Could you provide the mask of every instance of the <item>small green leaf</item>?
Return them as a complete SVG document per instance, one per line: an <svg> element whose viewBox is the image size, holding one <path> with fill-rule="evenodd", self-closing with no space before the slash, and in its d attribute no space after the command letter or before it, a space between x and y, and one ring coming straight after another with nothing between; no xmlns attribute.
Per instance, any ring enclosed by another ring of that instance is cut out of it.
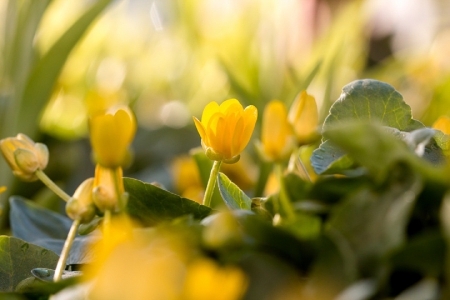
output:
<svg viewBox="0 0 450 300"><path fill-rule="evenodd" d="M348 156L345 152L328 140L321 144L319 148L314 151L311 157L311 163L316 173L321 174L335 174L337 173L346 174L347 171L350 170L354 163Z"/></svg>
<svg viewBox="0 0 450 300"><path fill-rule="evenodd" d="M0 236L0 291L13 291L18 283L31 275L30 271L35 268L48 268L55 269L59 257L54 252L26 242L17 238L6 236Z"/></svg>
<svg viewBox="0 0 450 300"><path fill-rule="evenodd" d="M218 185L220 193L226 204L230 209L246 209L251 210L251 200L243 191L239 189L239 187L229 180L229 178L224 174L220 172L218 176Z"/></svg>
<svg viewBox="0 0 450 300"><path fill-rule="evenodd" d="M124 178L124 182L125 190L129 193L129 197L126 209L130 215L138 220L145 226L151 226L163 221L173 220L174 219L186 215L193 215L194 218L201 219L207 216L212 212L211 208L199 204L191 200L184 198L155 186L154 185L130 178Z"/></svg>

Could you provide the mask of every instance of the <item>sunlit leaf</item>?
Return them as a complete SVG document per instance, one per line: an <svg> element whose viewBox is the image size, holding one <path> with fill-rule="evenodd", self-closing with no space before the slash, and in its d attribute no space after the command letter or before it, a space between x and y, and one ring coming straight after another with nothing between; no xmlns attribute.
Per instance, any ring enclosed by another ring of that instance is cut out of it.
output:
<svg viewBox="0 0 450 300"><path fill-rule="evenodd" d="M163 221L169 221L184 215L193 215L194 218L201 219L207 216L212 212L211 208L199 204L191 200L184 198L155 186L154 185L130 178L125 178L124 181L125 190L129 193L129 197L126 209L129 214L146 226L151 226Z"/></svg>
<svg viewBox="0 0 450 300"><path fill-rule="evenodd" d="M224 173L219 173L218 177L218 181L217 181L220 193L226 204L230 209L251 209L251 200L237 185L230 181L228 177Z"/></svg>
<svg viewBox="0 0 450 300"><path fill-rule="evenodd" d="M13 291L17 284L24 279L30 276L30 270L38 267L55 269L59 257L54 253L46 249L26 242L17 238L5 236L0 236L0 291Z"/></svg>

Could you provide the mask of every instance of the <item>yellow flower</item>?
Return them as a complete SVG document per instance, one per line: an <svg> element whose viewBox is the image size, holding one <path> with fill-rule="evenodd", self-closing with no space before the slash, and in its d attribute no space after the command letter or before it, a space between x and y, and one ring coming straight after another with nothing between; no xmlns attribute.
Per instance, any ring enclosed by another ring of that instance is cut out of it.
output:
<svg viewBox="0 0 450 300"><path fill-rule="evenodd" d="M94 178L89 178L84 181L76 190L73 196L69 200L66 205L66 211L69 217L74 220L79 219L84 223L91 221L95 214L95 208L92 197L92 192L94 185Z"/></svg>
<svg viewBox="0 0 450 300"><path fill-rule="evenodd" d="M201 123L197 118L193 117L197 129L202 139L202 145L207 155L211 160L220 161L227 163L234 163L238 161L241 153L247 145L254 129L257 118L257 111L256 107L252 105L248 106L244 109L237 99L230 99L223 102L220 106L215 102L209 103L205 108L202 115Z"/></svg>
<svg viewBox="0 0 450 300"><path fill-rule="evenodd" d="M444 134L449 135L450 135L450 118L446 116L442 116L438 118L432 126L435 129L442 131Z"/></svg>
<svg viewBox="0 0 450 300"><path fill-rule="evenodd" d="M282 101L274 100L267 104L264 112L262 124L262 150L267 159L274 162L278 162L288 157L292 151L294 145L292 127L287 118L287 110Z"/></svg>
<svg viewBox="0 0 450 300"><path fill-rule="evenodd" d="M183 293L182 299L189 300L208 300L212 299L219 300L236 300L241 299L247 287L247 279L244 273L238 268L229 266L221 267L211 260L207 259L200 259L192 263L188 268Z"/></svg>
<svg viewBox="0 0 450 300"><path fill-rule="evenodd" d="M0 194L6 191L7 189L5 186L1 186L0 189Z"/></svg>
<svg viewBox="0 0 450 300"><path fill-rule="evenodd" d="M318 111L316 102L314 97L306 93L306 91L302 91L297 97L290 109L288 118L293 127L299 145L309 144L314 138L316 134L317 130L318 122Z"/></svg>
<svg viewBox="0 0 450 300"><path fill-rule="evenodd" d="M93 186L93 190L92 194L94 203L99 210L103 212L107 210L115 211L122 208L123 202L126 198L126 194L124 188L122 174L122 169L118 168L114 169L102 167L101 165L97 164L95 172L95 176ZM117 190L116 189L116 184L118 185Z"/></svg>
<svg viewBox="0 0 450 300"><path fill-rule="evenodd" d="M0 148L3 155L12 170L14 175L25 181L34 181L38 179L35 174L37 169L44 170L48 163L48 159L49 155L47 147L44 144L36 143L27 136L23 134L19 134L15 137L5 138L0 141Z"/></svg>
<svg viewBox="0 0 450 300"><path fill-rule="evenodd" d="M136 121L134 115L128 107L124 106L120 106L109 110L105 113L96 115L92 117L90 122L91 142L96 161L104 167L114 168L125 165L129 157L128 149L134 137L136 130Z"/></svg>

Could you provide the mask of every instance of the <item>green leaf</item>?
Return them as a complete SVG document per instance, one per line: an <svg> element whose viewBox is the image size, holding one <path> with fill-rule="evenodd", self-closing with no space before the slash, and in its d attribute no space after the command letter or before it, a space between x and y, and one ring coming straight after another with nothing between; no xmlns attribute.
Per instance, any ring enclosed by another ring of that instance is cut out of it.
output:
<svg viewBox="0 0 450 300"><path fill-rule="evenodd" d="M10 218L12 232L15 237L22 239L26 241L50 250L58 254L61 252L71 225L73 221L67 217L39 206L35 203L13 195L9 200L10 204ZM74 264L80 264L92 262L93 256L90 245L96 241L100 236L92 234L84 236L76 236L72 246L66 263L69 265Z"/></svg>
<svg viewBox="0 0 450 300"><path fill-rule="evenodd" d="M19 120L37 120L42 109L50 97L55 83L69 55L72 50L82 37L94 20L111 2L111 0L100 0L95 3L67 30L43 56L37 63L33 69L27 81L23 95L23 99L19 114ZM32 122L22 122L18 123L17 131L32 135L36 129L36 125Z"/></svg>
<svg viewBox="0 0 450 300"><path fill-rule="evenodd" d="M131 216L139 221L146 226L151 226L164 221L168 221L186 215L193 215L194 218L201 219L207 216L212 212L211 208L199 204L191 200L184 198L155 186L154 185L130 178L124 178L124 182L125 190L129 193L129 197L126 209Z"/></svg>
<svg viewBox="0 0 450 300"><path fill-rule="evenodd" d="M392 167L388 178L386 178L384 186L380 189L367 188L360 191L342 202L332 211L328 225L328 230L331 234L341 236L345 241L348 251L356 256L362 273L376 275L382 266L382 259L386 254L402 245L406 238L406 227L417 198L422 189L422 180L411 168L404 164L398 164Z"/></svg>
<svg viewBox="0 0 450 300"><path fill-rule="evenodd" d="M412 119L411 109L409 105L404 102L402 95L398 92L389 84L375 80L369 79L353 81L345 86L339 98L332 106L327 117L324 122L324 129L325 131L337 124L348 121L360 120L380 123L383 125L393 127L405 131L422 127L421 123Z"/></svg>
<svg viewBox="0 0 450 300"><path fill-rule="evenodd" d="M407 244L402 248L391 255L390 260L395 267L410 270L416 270L431 276L439 276L444 269L443 261L445 261L446 244L444 238L440 232L436 231L434 232L430 232L424 233L415 237Z"/></svg>
<svg viewBox="0 0 450 300"><path fill-rule="evenodd" d="M335 174L337 173L349 175L350 170L354 163L348 156L345 152L328 140L321 144L319 148L314 151L311 157L311 163L316 173L321 174Z"/></svg>
<svg viewBox="0 0 450 300"><path fill-rule="evenodd" d="M55 269L59 256L49 250L26 242L17 238L6 236L0 236L0 291L8 292L13 290L19 282L30 276L30 271L35 268L48 268Z"/></svg>
<svg viewBox="0 0 450 300"><path fill-rule="evenodd" d="M251 200L243 191L239 189L239 187L229 180L229 178L223 173L219 172L218 179L218 185L220 193L226 204L230 209L244 209L251 210Z"/></svg>

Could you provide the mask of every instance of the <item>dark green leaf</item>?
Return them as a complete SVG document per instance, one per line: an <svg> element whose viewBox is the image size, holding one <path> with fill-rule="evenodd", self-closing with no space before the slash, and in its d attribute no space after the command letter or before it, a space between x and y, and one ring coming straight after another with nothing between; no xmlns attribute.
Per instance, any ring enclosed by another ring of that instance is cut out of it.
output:
<svg viewBox="0 0 450 300"><path fill-rule="evenodd" d="M443 261L445 261L446 246L445 241L441 233L436 231L437 232L430 232L417 236L410 241L402 248L394 253L390 258L390 260L394 267L418 271L426 274L430 276L439 276L442 272L444 268Z"/></svg>
<svg viewBox="0 0 450 300"><path fill-rule="evenodd" d="M27 81L23 96L22 104L20 107L19 120L36 120L41 112L43 107L49 99L53 89L54 84L58 77L63 66L72 50L82 37L94 20L111 2L111 0L98 0L64 33L38 62L32 71ZM17 131L32 135L36 127L33 122L19 122Z"/></svg>
<svg viewBox="0 0 450 300"><path fill-rule="evenodd" d="M45 268L55 268L59 257L51 251L29 243L17 238L5 236L0 236L0 291L13 291L19 282L30 276L30 272L32 269L40 267Z"/></svg>
<svg viewBox="0 0 450 300"><path fill-rule="evenodd" d="M61 252L72 222L69 218L44 208L40 207L35 203L13 195L10 199L10 211L11 227L13 235L26 241L50 250L58 254ZM92 253L89 246L99 238L97 235L92 234L84 236L77 236L74 241L67 260L67 264L80 264L87 263L92 261Z"/></svg>
<svg viewBox="0 0 450 300"><path fill-rule="evenodd" d="M220 172L218 176L218 185L220 193L226 204L230 209L246 209L251 210L251 200L243 191L239 189L239 187L229 180L229 178L224 174Z"/></svg>
<svg viewBox="0 0 450 300"><path fill-rule="evenodd" d="M416 199L422 188L420 177L416 174L405 164L399 164L392 167L390 175L386 180L382 190L366 189L362 190L340 203L331 213L329 224L329 231L345 239L349 252L354 253L358 259L361 270L364 274L375 275L381 266L380 259L389 252L397 248L405 241L406 227Z"/></svg>
<svg viewBox="0 0 450 300"><path fill-rule="evenodd" d="M130 215L141 222L144 226L151 226L163 221L171 220L184 215L193 215L194 218L201 219L207 216L212 212L211 208L199 204L191 200L184 198L155 186L154 185L130 178L124 178L124 183L126 191L129 193L129 197L126 209Z"/></svg>
<svg viewBox="0 0 450 300"><path fill-rule="evenodd" d="M343 174L349 171L354 164L352 160L347 156L345 152L328 140L321 144L319 148L314 151L311 157L311 163L316 173L321 174L332 174L339 173Z"/></svg>

